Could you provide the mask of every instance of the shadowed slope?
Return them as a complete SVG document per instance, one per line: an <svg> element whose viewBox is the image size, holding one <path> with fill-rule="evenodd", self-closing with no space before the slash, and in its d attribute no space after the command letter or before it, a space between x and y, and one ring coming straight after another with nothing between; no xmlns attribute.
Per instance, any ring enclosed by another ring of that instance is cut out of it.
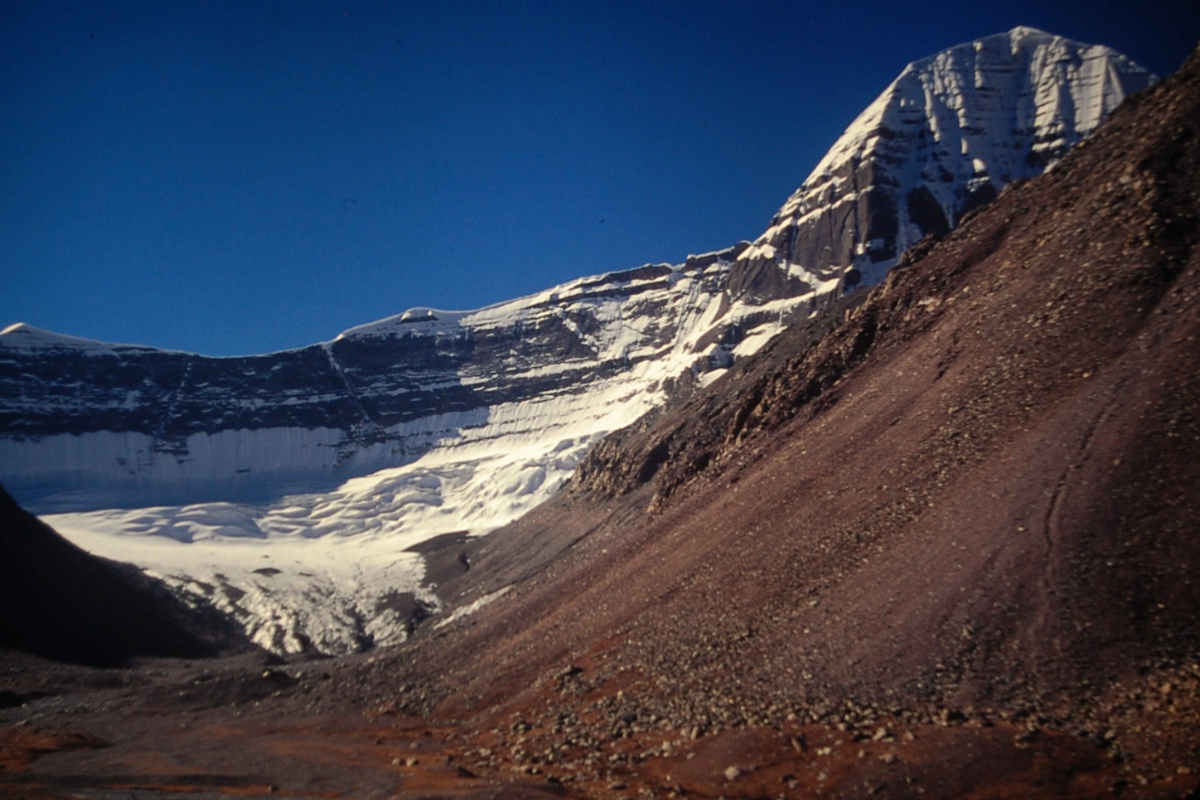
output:
<svg viewBox="0 0 1200 800"><path fill-rule="evenodd" d="M134 567L96 558L77 548L23 509L0 487L0 646L65 661L98 666L117 666L136 656L202 657L216 655L217 648L200 637L199 631L225 645L233 645L238 639L222 623L199 616Z"/></svg>

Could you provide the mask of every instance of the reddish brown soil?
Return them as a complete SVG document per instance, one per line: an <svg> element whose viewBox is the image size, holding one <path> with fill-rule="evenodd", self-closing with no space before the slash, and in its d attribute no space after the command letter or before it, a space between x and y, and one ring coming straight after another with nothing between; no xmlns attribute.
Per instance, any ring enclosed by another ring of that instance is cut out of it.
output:
<svg viewBox="0 0 1200 800"><path fill-rule="evenodd" d="M1130 797L1176 791L1200 765L1200 729L1194 711L1200 637L1200 378L1200 58L1186 70L1123 108L1101 134L1042 179L1014 187L941 244L923 247L882 286L848 303L832 331L792 329L762 354L681 407L596 447L573 489L469 552L472 570L441 587L446 597L467 600L510 586L505 595L449 631L431 632L408 650L401 704L464 718L487 708L550 732L525 757L546 762L546 748L576 740L590 748L646 721L718 736L750 727L780 728L789 716L866 733L882 717L903 715L919 727L958 717L984 725L1012 720L1049 731L1047 742L1092 742L1114 761L1111 784ZM1084 796L1101 785L1060 783L1042 793ZM1068 773L1105 773L1072 759Z"/></svg>
<svg viewBox="0 0 1200 800"><path fill-rule="evenodd" d="M258 656L200 662L152 661L115 671L46 663L30 656L0 651L0 686L25 704L0 710L0 797L120 797L262 795L290 797L392 797L533 798L562 795L562 789L539 776L503 769L484 776L461 767L463 726L430 723L427 719L399 716L390 709L364 711L343 696L339 680L371 670L364 658L268 668ZM314 697L333 713L312 713ZM33 698L31 688L46 694Z"/></svg>
<svg viewBox="0 0 1200 800"><path fill-rule="evenodd" d="M563 707L565 697L602 707L617 694L606 684L580 696L561 683L545 683L514 711L485 710L468 718L442 721L399 714L389 706L355 711L354 689L387 690L370 682L380 662L359 658L267 668L246 657L215 662L150 662L117 672L63 666L9 653L0 659L1 684L22 692L31 685L52 686L55 693L0 712L0 797L215 797L219 796L457 798L620 797L815 797L1009 798L1186 797L1200 789L1200 775L1183 764L1164 764L1147 754L1164 752L1162 738L1187 741L1200 723L1199 673L1151 696L1130 692L1126 724L1091 738L1057 729L1046 719L1005 720L993 711L923 722L910 712L864 718L845 709L830 713L825 724L792 717L774 725L747 724L709 732L675 728L666 721L635 718L610 729L602 712L585 713L567 736L560 725L539 719L540 709ZM602 728L611 732L585 746L579 732ZM242 686L241 702L229 702L229 686ZM336 713L310 713L328 703ZM1150 721L1153 731L1133 729Z"/></svg>

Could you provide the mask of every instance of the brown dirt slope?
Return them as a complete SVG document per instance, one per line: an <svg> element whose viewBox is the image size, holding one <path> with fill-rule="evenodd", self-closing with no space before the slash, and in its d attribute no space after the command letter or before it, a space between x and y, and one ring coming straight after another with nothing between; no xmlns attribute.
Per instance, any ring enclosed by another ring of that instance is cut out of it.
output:
<svg viewBox="0 0 1200 800"><path fill-rule="evenodd" d="M440 588L444 596L469 601L511 584L506 593L460 623L430 631L403 658L424 689L407 699L417 707L439 697L447 714L490 707L528 713L570 665L583 668L579 697L622 689L647 714L674 726L712 730L798 718L837 719L845 708L905 711L915 718L1035 718L1098 737L1118 718L1166 709L1137 693L1187 685L1194 701L1200 636L1200 304L1200 57L1194 56L1180 73L1125 104L1101 133L1042 178L1013 187L942 242L925 244L867 296L847 302L832 332L795 328L753 360L670 414L604 442L581 469L572 490L470 551L471 570ZM1182 719L1154 724L1179 758L1197 759L1197 733Z"/></svg>

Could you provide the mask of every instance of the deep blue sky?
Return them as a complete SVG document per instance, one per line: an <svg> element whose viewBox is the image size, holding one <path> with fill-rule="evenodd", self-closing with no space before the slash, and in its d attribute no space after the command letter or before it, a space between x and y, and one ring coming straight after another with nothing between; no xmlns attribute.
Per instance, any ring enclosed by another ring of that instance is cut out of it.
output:
<svg viewBox="0 0 1200 800"><path fill-rule="evenodd" d="M1085 42L1109 44L1162 76L1177 68L1200 37L1200 4L1195 0L994 2L672 2L185 2L9 0L0 5L0 326L19 321L78 336L224 355L266 352L330 339L343 329L419 306L474 309L580 276L682 258L756 236L847 125L910 62L955 44L1025 24Z"/></svg>

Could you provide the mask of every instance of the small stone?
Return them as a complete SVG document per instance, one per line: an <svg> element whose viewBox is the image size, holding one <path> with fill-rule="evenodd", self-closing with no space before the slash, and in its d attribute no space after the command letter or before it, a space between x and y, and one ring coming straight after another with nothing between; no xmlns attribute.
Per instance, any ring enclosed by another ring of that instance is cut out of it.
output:
<svg viewBox="0 0 1200 800"><path fill-rule="evenodd" d="M724 772L725 779L731 782L744 773L738 766L729 766Z"/></svg>
<svg viewBox="0 0 1200 800"><path fill-rule="evenodd" d="M405 765L411 767L419 765L419 759L414 757L406 758Z"/></svg>

